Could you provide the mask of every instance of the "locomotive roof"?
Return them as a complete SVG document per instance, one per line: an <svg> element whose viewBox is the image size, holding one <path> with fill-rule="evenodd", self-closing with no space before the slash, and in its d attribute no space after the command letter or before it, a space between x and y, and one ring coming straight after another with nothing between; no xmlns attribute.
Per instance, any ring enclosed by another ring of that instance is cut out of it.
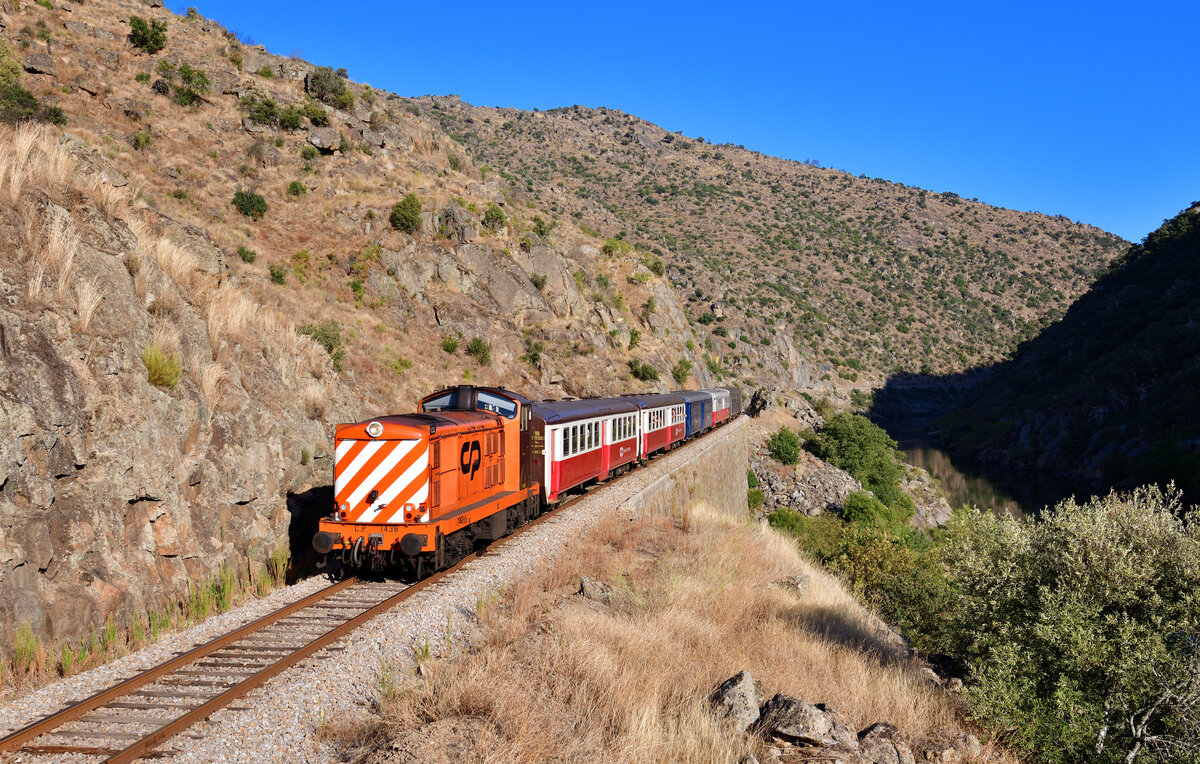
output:
<svg viewBox="0 0 1200 764"><path fill-rule="evenodd" d="M602 416L637 412L637 406L628 400L619 398L587 399L559 401L549 401L533 403L531 409L533 416L541 417L548 423L557 423Z"/></svg>
<svg viewBox="0 0 1200 764"><path fill-rule="evenodd" d="M627 396L623 399L633 402L641 408L655 408L680 404L685 402L681 394L675 393L666 393L664 394L636 394Z"/></svg>

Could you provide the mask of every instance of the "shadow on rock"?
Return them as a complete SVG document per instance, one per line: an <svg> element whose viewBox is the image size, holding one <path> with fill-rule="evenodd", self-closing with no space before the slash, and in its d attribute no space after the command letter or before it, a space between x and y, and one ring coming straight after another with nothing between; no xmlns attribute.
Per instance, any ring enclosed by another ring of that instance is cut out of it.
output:
<svg viewBox="0 0 1200 764"><path fill-rule="evenodd" d="M289 544L291 555L291 560L287 573L287 583L292 584L301 579L317 574L317 555L312 546L312 538L316 534L320 517L328 512L333 503L333 489L330 484L313 488L301 493L287 493L287 507L290 515L289 528Z"/></svg>

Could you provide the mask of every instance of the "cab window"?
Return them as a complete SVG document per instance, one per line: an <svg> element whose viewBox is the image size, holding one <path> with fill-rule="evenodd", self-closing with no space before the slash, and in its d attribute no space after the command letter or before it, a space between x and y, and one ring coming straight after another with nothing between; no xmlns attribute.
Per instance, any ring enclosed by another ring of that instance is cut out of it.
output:
<svg viewBox="0 0 1200 764"><path fill-rule="evenodd" d="M476 396L476 409L491 412L512 420L517 416L518 404L510 399L486 391L480 390Z"/></svg>

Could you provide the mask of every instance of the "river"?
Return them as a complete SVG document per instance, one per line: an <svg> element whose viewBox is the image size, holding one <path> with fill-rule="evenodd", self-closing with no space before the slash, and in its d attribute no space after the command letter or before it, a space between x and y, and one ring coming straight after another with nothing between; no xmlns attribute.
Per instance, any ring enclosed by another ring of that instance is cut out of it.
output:
<svg viewBox="0 0 1200 764"><path fill-rule="evenodd" d="M1092 494L1088 487L1052 474L1022 472L976 464L935 446L930 437L934 420L951 408L961 387L928 387L889 389L886 394L877 394L870 418L882 427L897 441L908 463L926 470L941 483L944 494L953 509L966 504L1018 516L1039 513L1046 507L1073 496L1082 502Z"/></svg>

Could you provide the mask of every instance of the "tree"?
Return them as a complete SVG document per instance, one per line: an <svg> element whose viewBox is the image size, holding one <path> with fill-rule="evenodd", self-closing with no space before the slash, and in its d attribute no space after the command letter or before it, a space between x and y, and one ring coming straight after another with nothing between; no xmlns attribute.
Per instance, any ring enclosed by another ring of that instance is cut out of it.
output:
<svg viewBox="0 0 1200 764"><path fill-rule="evenodd" d="M793 465L799 462L801 441L796 433L786 426L782 426L770 436L767 443L768 451L774 459L785 465Z"/></svg>
<svg viewBox="0 0 1200 764"><path fill-rule="evenodd" d="M165 47L167 26L166 22L155 20L148 22L142 17L134 15L130 19L131 30L128 39L135 46L151 54L159 52Z"/></svg>
<svg viewBox="0 0 1200 764"><path fill-rule="evenodd" d="M848 472L888 507L911 514L913 507L912 499L903 492L900 483L903 472L896 442L880 427L861 415L844 412L830 418L810 447L816 456Z"/></svg>
<svg viewBox="0 0 1200 764"><path fill-rule="evenodd" d="M421 229L421 212L422 206L418 197L414 193L409 193L399 202L393 206L389 219L391 225L394 229L411 234Z"/></svg>
<svg viewBox="0 0 1200 764"><path fill-rule="evenodd" d="M336 106L340 98L347 90L345 81L340 77L330 67L318 67L309 77L307 87L309 93L319 100L331 105Z"/></svg>
<svg viewBox="0 0 1200 764"><path fill-rule="evenodd" d="M961 626L957 653L969 663L968 692L972 713L996 725L1014 730L1013 742L1051 763L1161 761L1195 763L1200 747L1196 713L1200 705L1200 512L1183 510L1180 491L1149 486L1124 495L1114 493L1080 505L1070 499L1047 511L1040 520L1018 520L977 510L958 513L947 529L951 536L941 555L961 596L954 611Z"/></svg>

